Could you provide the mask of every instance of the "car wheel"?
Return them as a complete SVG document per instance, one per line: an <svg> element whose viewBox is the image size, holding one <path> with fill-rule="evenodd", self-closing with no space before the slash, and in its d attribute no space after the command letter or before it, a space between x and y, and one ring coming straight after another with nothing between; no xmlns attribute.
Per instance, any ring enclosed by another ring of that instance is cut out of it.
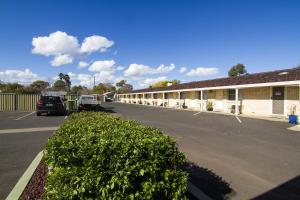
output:
<svg viewBox="0 0 300 200"><path fill-rule="evenodd" d="M95 109L96 111L100 111L101 110L101 106L99 105L97 105Z"/></svg>

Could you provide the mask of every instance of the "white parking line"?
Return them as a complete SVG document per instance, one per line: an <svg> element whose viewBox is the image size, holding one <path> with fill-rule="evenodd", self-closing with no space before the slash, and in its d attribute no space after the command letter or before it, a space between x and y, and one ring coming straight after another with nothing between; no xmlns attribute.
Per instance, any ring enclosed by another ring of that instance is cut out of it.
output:
<svg viewBox="0 0 300 200"><path fill-rule="evenodd" d="M68 115L66 115L64 119L67 119Z"/></svg>
<svg viewBox="0 0 300 200"><path fill-rule="evenodd" d="M19 120L26 117L31 115L35 113L37 111L33 111L35 112L30 113L15 119L15 120Z"/></svg>
<svg viewBox="0 0 300 200"><path fill-rule="evenodd" d="M201 111L199 112L193 114L193 115L197 115L201 113Z"/></svg>
<svg viewBox="0 0 300 200"><path fill-rule="evenodd" d="M19 133L34 132L49 131L53 131L58 130L59 127L41 127L39 128L29 128L13 129L8 129L0 130L0 134L15 133Z"/></svg>
<svg viewBox="0 0 300 200"><path fill-rule="evenodd" d="M236 118L239 122L239 123L243 123L242 122L237 115Z"/></svg>

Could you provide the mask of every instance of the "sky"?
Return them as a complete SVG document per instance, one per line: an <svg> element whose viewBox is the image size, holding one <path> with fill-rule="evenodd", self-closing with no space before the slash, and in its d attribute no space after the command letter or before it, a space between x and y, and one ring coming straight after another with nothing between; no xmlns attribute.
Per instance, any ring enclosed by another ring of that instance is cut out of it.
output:
<svg viewBox="0 0 300 200"><path fill-rule="evenodd" d="M75 0L24 1L0 0L0 80L4 82L18 82L22 84L28 84L36 80L45 80L53 83L60 72L69 74L73 85L81 84L92 88L94 76L97 82L114 83L124 78L137 89L144 88L158 81L177 79L184 82L217 78L227 76L228 69L237 63L241 63L245 65L249 73L296 67L300 64L300 1L278 0L229 0L225 1L217 0L188 0L184 1L168 0L111 0L107 1Z"/></svg>

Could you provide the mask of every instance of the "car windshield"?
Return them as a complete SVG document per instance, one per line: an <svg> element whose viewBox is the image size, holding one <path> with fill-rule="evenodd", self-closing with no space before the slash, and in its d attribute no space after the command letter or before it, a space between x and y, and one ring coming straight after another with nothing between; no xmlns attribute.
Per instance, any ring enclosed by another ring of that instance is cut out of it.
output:
<svg viewBox="0 0 300 200"><path fill-rule="evenodd" d="M84 100L93 100L95 98L93 97L86 96L81 98Z"/></svg>

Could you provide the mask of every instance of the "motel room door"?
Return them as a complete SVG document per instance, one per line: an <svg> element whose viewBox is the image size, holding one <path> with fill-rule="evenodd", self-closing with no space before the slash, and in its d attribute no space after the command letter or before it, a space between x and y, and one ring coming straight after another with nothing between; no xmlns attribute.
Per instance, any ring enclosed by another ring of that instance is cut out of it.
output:
<svg viewBox="0 0 300 200"><path fill-rule="evenodd" d="M224 107L223 102L223 90L216 90L216 97L215 106L215 110L221 111L224 109L223 105Z"/></svg>
<svg viewBox="0 0 300 200"><path fill-rule="evenodd" d="M276 114L284 114L284 87L273 87L272 92L272 108L273 112L271 113Z"/></svg>

